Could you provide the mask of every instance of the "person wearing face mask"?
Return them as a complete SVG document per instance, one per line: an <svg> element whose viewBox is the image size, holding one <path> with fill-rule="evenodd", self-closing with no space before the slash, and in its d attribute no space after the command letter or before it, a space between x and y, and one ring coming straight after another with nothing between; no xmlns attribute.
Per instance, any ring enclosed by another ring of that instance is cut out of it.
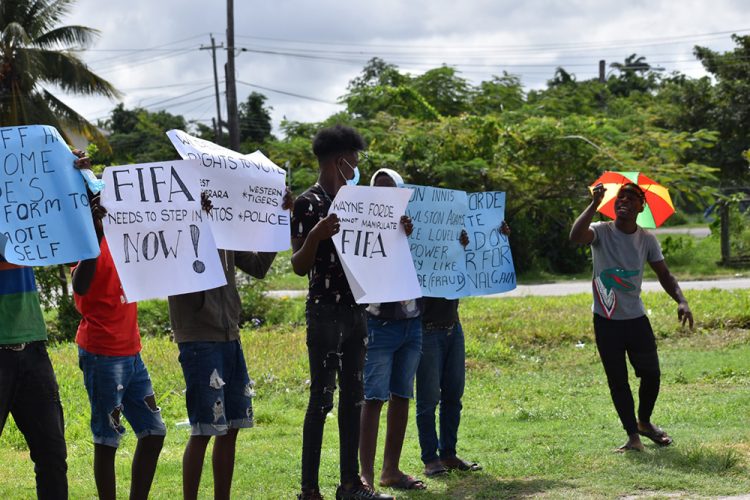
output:
<svg viewBox="0 0 750 500"><path fill-rule="evenodd" d="M358 457L359 430L361 407L364 399L362 377L367 335L365 309L355 301L331 238L340 230L338 217L329 211L333 200L341 186L357 181L359 152L365 150L365 142L359 133L351 127L338 125L320 130L313 139L312 149L319 163L318 181L295 200L291 223L292 253L291 262L295 273L301 276L307 274L309 279L309 290L306 303L307 343L310 367L310 394L303 429L301 499L322 499L318 479L324 426L327 414L333 409L337 376L340 389L338 412L340 451L340 484L336 491L336 499L389 499L393 497L378 494L360 479Z"/></svg>

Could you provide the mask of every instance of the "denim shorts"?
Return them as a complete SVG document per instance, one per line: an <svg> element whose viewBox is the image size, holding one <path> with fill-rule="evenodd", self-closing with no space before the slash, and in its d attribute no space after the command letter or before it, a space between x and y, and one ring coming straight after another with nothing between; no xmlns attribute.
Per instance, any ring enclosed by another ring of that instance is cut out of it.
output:
<svg viewBox="0 0 750 500"><path fill-rule="evenodd" d="M384 320L368 315L368 340L364 371L364 383L365 399L387 401L391 395L411 399L414 393L414 380L421 356L422 338L422 321L421 317L397 320Z"/></svg>
<svg viewBox="0 0 750 500"><path fill-rule="evenodd" d="M253 416L252 399L254 382L249 378L242 348L239 340L225 342L179 342L179 358L186 384L186 404L192 435L213 436L226 434L228 429L248 428L253 426Z"/></svg>
<svg viewBox="0 0 750 500"><path fill-rule="evenodd" d="M149 374L139 354L131 356L109 356L90 353L79 347L79 365L83 373L84 381L91 407L91 427L94 443L117 448L125 429L120 419L124 415L138 439L151 435L166 436L166 428L161 416L160 409L156 404L154 392Z"/></svg>

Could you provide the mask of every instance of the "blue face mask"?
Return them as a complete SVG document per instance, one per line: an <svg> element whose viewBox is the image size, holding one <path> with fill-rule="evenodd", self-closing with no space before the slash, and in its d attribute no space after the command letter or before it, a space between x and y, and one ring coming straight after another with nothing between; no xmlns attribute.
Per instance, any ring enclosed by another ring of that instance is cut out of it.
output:
<svg viewBox="0 0 750 500"><path fill-rule="evenodd" d="M347 165L348 166L353 170L353 175L352 179L348 179L344 176L347 185L353 186L358 185L358 183L360 179L360 173L358 167L352 167L352 165L344 158L342 158Z"/></svg>
<svg viewBox="0 0 750 500"><path fill-rule="evenodd" d="M354 170L354 175L352 179L348 180L347 181L347 185L349 185L353 186L358 185L360 178L360 173L358 167L354 167L353 172Z"/></svg>

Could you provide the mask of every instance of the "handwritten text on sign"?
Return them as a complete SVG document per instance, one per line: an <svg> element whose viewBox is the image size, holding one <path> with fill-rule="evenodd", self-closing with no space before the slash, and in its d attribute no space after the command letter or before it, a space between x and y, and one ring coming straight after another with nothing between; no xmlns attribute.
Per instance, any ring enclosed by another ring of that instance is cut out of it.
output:
<svg viewBox="0 0 750 500"><path fill-rule="evenodd" d="M130 302L209 289L224 285L226 281L213 237L208 223L194 217L195 212L200 210L198 170L187 165L190 161L177 161L113 167L104 170L105 187L102 193L102 205L108 210L104 220L104 231L127 298Z"/></svg>
<svg viewBox="0 0 750 500"><path fill-rule="evenodd" d="M413 218L414 230L409 239L410 248L424 296L452 298L502 292L515 288L515 274L507 238L498 231L504 216L505 194L500 192L470 193L423 186L409 186L415 190L407 208L407 214ZM462 230L466 230L470 244L464 249L458 241Z"/></svg>
<svg viewBox="0 0 750 500"><path fill-rule="evenodd" d="M357 303L378 303L414 299L422 294L417 280L406 237L400 222L411 193L407 188L343 186L338 192L329 211L338 215L340 223L340 231L332 238L355 299Z"/></svg>
<svg viewBox="0 0 750 500"><path fill-rule="evenodd" d="M469 235L470 242L465 251L466 277L471 289L471 295L483 295L508 291L516 288L516 277L509 244L507 237L500 233L500 225L504 219L505 203L505 192L480 192L467 194L469 207L466 217L466 230Z"/></svg>
<svg viewBox="0 0 750 500"><path fill-rule="evenodd" d="M285 190L286 172L258 151L248 155L243 155L208 141L191 136L180 130L170 130L167 134L182 158L198 160L195 164L199 172L201 190L209 195L213 207L210 214L203 214L209 221L219 248L234 250L267 251L282 251L290 248L290 212L281 209Z"/></svg>
<svg viewBox="0 0 750 500"><path fill-rule="evenodd" d="M420 285L426 296L450 297L459 296L464 292L466 287L464 259L464 250L459 241L459 237L465 226L465 217L468 207L467 193L461 191L421 186L410 186L415 190L407 207L407 213L412 219L414 230L409 239L410 248Z"/></svg>
<svg viewBox="0 0 750 500"><path fill-rule="evenodd" d="M17 265L38 266L67 263L95 257L100 253L92 221L84 179L73 167L75 158L56 129L48 126L0 127L0 228L5 244L0 249L6 260Z"/></svg>

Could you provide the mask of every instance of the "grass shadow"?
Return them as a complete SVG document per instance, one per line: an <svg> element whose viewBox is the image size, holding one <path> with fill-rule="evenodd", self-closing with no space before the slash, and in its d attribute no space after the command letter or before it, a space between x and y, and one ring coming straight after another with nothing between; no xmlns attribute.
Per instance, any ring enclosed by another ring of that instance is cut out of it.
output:
<svg viewBox="0 0 750 500"><path fill-rule="evenodd" d="M442 498L479 500L484 499L519 499L531 497L556 489L572 490L576 488L574 484L556 480L538 479L502 479L479 473L471 473L447 478L446 490L442 491L433 491L429 489L413 496L409 495L408 498ZM405 496L399 495L400 499Z"/></svg>
<svg viewBox="0 0 750 500"><path fill-rule="evenodd" d="M627 453L628 458L632 461L642 464L660 468L666 467L684 472L715 475L728 474L747 474L748 470L743 464L742 454L735 449L729 446L718 448L710 447L703 445L675 445L663 448L647 446L647 453Z"/></svg>

